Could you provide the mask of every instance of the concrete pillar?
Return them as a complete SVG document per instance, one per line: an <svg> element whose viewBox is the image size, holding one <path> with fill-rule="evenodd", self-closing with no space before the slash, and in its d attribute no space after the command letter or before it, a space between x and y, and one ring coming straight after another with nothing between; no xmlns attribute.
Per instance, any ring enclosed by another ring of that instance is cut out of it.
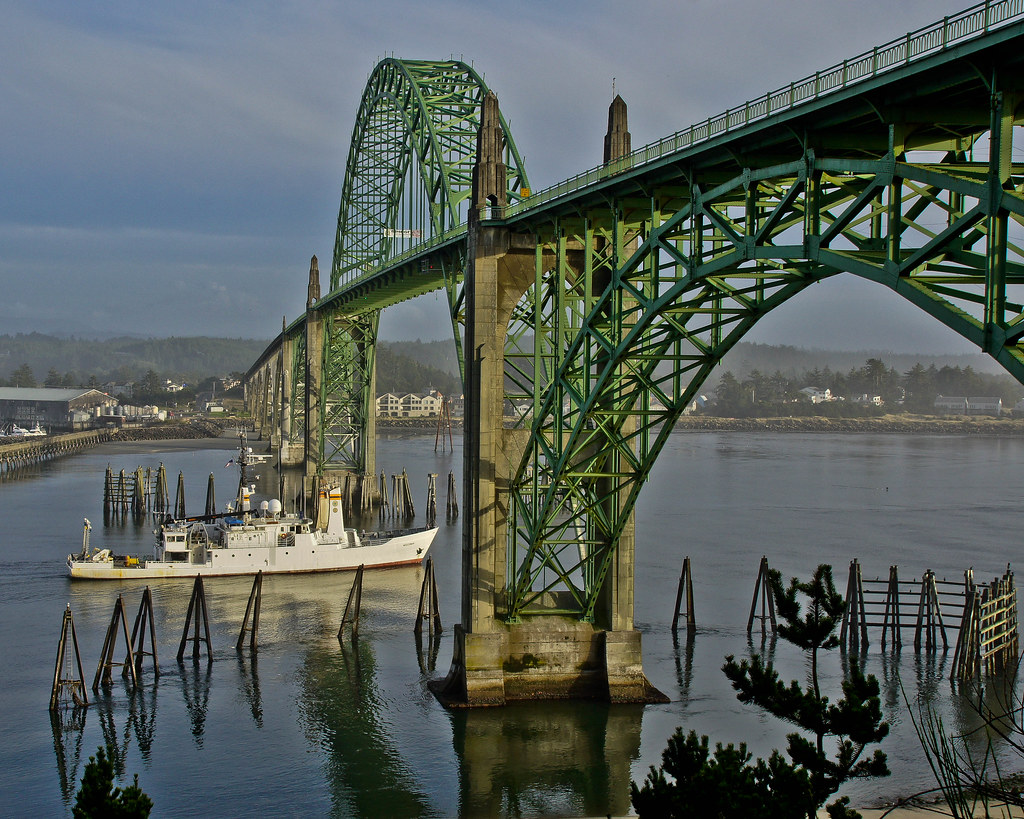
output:
<svg viewBox="0 0 1024 819"><path fill-rule="evenodd" d="M632 549L621 559L630 565L621 573L619 586L629 594L612 596L629 608L605 628L558 615L531 617L526 622L509 624L500 619L499 608L507 574L507 523L511 473L523 448L523 434L503 429L504 373L504 345L510 314L535 275L535 238L484 221L506 202L506 177L502 161L503 141L496 98L489 93L483 104L469 228L465 293L466 317L466 399L464 429L464 481L462 622L456 626L453 665L446 679L430 684L433 691L448 705L499 705L511 699L604 697L612 701L646 702L665 699L645 679L640 662L640 635L632 629Z"/></svg>
<svg viewBox="0 0 1024 819"><path fill-rule="evenodd" d="M614 564L601 591L595 616L598 624L616 633L633 631L635 542L635 518L632 512L618 540ZM631 135L628 129L627 116L627 107L621 96L616 95L608 110L608 129L604 139L604 165L610 165L626 157L631 152ZM622 435L629 435L636 430L636 418L632 416L623 423ZM627 256L636 250L637 240L632 240L624 246L622 253ZM609 503L618 503L617 497L609 495L610 485L599 490L600 494L610 497ZM625 641L622 646L631 644L630 639L620 635L612 639ZM613 465L613 472L625 468L623 463ZM625 301L622 308L627 309L632 305ZM639 653L639 641L635 647ZM639 655L635 661L639 665Z"/></svg>
<svg viewBox="0 0 1024 819"><path fill-rule="evenodd" d="M279 346L277 356L275 356L272 363L268 362L268 368L272 383L272 388L270 392L271 406L267 409L270 420L270 431L269 438L271 451L279 451L281 444L281 419L280 415L281 401L281 380L283 347Z"/></svg>
<svg viewBox="0 0 1024 819"><path fill-rule="evenodd" d="M294 437L292 427L293 402L294 398L293 389L293 372L295 349L295 339L282 335L281 399L280 415L281 419L281 442L279 456L281 466L298 466L303 464L305 456L303 439Z"/></svg>
<svg viewBox="0 0 1024 819"><path fill-rule="evenodd" d="M322 418L321 393L324 345L323 317L317 306L319 299L319 274L317 257L313 255L309 275L309 297L307 303L305 331L306 350L305 361L305 400L304 485L306 497L310 496L314 478L319 474L321 453L320 440Z"/></svg>
<svg viewBox="0 0 1024 819"><path fill-rule="evenodd" d="M627 107L621 96L616 95L609 108L608 117L608 130L604 138L604 149L603 162L607 164L628 155L631 151L631 135L628 129L627 118Z"/></svg>

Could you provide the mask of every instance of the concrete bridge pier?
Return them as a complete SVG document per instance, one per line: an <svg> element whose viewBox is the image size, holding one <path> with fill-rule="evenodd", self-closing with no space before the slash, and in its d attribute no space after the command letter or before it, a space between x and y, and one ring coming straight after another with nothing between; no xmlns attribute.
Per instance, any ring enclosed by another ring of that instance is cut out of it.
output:
<svg viewBox="0 0 1024 819"><path fill-rule="evenodd" d="M279 467L292 467L302 465L305 457L303 440L293 437L292 421L294 393L292 368L295 351L295 340L283 334L281 361L279 374L280 384L280 415L278 451L279 459Z"/></svg>
<svg viewBox="0 0 1024 819"><path fill-rule="evenodd" d="M510 478L526 443L527 433L503 428L504 372L504 342L512 310L535 276L535 237L482 221L480 217L505 206L505 174L497 99L489 93L483 105L468 243L468 268L466 276L466 412L464 424L464 482L462 622L456 626L454 655L448 677L432 684L432 691L450 706L502 705L511 700L587 698L636 703L667 700L647 681L642 668L641 635L633 626L633 596L632 535L607 578L595 624L559 615L531 616L518 623L502 620L502 597L507 581L507 534Z"/></svg>

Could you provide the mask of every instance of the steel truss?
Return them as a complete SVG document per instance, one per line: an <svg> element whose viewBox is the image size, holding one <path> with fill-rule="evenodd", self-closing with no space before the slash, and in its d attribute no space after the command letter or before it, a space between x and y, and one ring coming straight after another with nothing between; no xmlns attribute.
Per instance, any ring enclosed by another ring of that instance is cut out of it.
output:
<svg viewBox="0 0 1024 819"><path fill-rule="evenodd" d="M425 260L401 265L402 254L425 243L450 241L455 234L464 235L471 191L480 109L488 88L473 68L459 61L430 62L386 59L378 65L366 85L353 133L342 193L330 285L332 292L319 302L324 318L324 360L321 398L325 416L318 462L323 470L349 469L363 473L374 466L365 462L367 420L374 411L373 379L374 353L379 312L382 307L444 287L460 358L464 316L462 285L465 267L465 242L456 242ZM509 202L518 202L528 191L528 181L515 144L504 122ZM385 267L394 273L387 282L373 277ZM373 279L373 283L360 288L361 282Z"/></svg>
<svg viewBox="0 0 1024 819"><path fill-rule="evenodd" d="M510 483L507 588L494 591L507 620L557 611L591 621L640 492L675 422L721 359L765 315L815 283L844 271L876 282L917 306L989 354L1024 383L1024 261L1021 250L1024 169L1011 163L1014 128L1024 107L1021 48L1024 4L987 2L917 34L745 105L527 199L525 171L505 126L510 205L496 224L535 238L535 277L512 315L506 339L506 405L525 442ZM364 472L355 438L371 379L377 310L431 290L446 289L457 344L462 341L462 299L468 206L483 81L464 63L384 60L367 83L352 140L338 223L330 293L320 301L325 337L323 401L328 460ZM300 331L294 345L292 431L302 426L304 340Z"/></svg>
<svg viewBox="0 0 1024 819"><path fill-rule="evenodd" d="M916 162L890 152L876 159L819 157L809 148L798 161L736 173L729 179L691 175L686 186L654 188L648 197L624 197L580 217L556 218L538 238L537 278L513 320L517 345L507 364L510 398L522 401L517 421L531 432L512 485L507 616L510 620L555 609L592 620L600 590L640 491L675 423L722 357L766 314L816 282L846 271L890 288L996 358L1018 379L1024 381L1024 260L1021 248L1024 168L1007 162L1012 129L1008 124L990 138L990 160L972 163L968 157L973 139L946 153L938 163ZM554 256L554 265L545 267L544 254Z"/></svg>

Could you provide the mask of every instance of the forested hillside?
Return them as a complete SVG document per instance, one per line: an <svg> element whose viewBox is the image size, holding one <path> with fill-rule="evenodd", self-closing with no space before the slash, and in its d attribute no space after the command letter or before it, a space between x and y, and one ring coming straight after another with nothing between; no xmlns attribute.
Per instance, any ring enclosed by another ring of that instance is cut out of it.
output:
<svg viewBox="0 0 1024 819"><path fill-rule="evenodd" d="M159 339L118 338L103 340L65 338L33 333L14 335L0 335L0 385L27 386L84 386L109 382L150 382L167 379L180 383L197 384L211 377L223 377L232 373L244 373L267 346L266 340L190 337ZM454 342L423 342L379 343L377 351L378 392L421 393L433 388L447 394L462 393Z"/></svg>
<svg viewBox="0 0 1024 819"><path fill-rule="evenodd" d="M922 400L933 388L939 392L957 390L966 394L995 394L1008 400L1023 390L990 358L980 354L939 356L868 352L842 352L740 342L713 372L702 391L714 397L724 374L741 386L741 391L765 396L809 386L827 386L843 394L857 390L891 393L896 385ZM35 333L0 336L0 385L28 385L27 376L37 385L56 382L65 386L162 379L195 384L209 378L245 372L267 346L266 340L189 337L155 339L117 338L102 340L67 338ZM379 342L377 352L377 393L424 393L431 387L449 395L462 393L455 345L453 340L421 342ZM885 374L884 386L873 370L870 385L857 386L866 361L879 361ZM954 384L947 376L967 375ZM913 373L910 383L899 383Z"/></svg>
<svg viewBox="0 0 1024 819"><path fill-rule="evenodd" d="M0 336L0 378L9 381L15 372L26 365L41 386L51 369L59 373L62 385L81 386L91 383L139 381L149 370L174 381L195 382L210 376L222 376L234 372L244 372L267 346L266 340L190 337L155 339L121 338L94 340L66 338L33 333Z"/></svg>

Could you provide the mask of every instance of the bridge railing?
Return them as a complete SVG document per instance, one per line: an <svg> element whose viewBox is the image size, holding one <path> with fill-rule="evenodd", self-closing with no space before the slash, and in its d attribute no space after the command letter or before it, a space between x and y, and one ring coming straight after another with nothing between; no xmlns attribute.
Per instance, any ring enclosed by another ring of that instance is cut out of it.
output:
<svg viewBox="0 0 1024 819"><path fill-rule="evenodd" d="M548 188L532 193L530 197L505 208L505 216L512 216L532 207L564 196L628 169L637 167L709 140L716 136L769 117L783 111L974 38L1024 17L1024 0L987 0L982 3L853 58L800 80L636 150L612 164L591 169Z"/></svg>
<svg viewBox="0 0 1024 819"><path fill-rule="evenodd" d="M466 233L468 224L462 223L436 236L431 237L416 244L404 251L388 258L381 264L364 270L360 273L346 277L334 290L343 290L364 280L371 278L382 270L395 267L410 259L423 254L433 248L444 244Z"/></svg>
<svg viewBox="0 0 1024 819"><path fill-rule="evenodd" d="M972 39L1024 17L1024 0L986 0L984 2L829 68L797 81L640 148L611 163L593 168L540 191L502 209L488 208L483 218L508 218L536 206L562 197L630 169L647 164L800 105ZM348 278L337 289L344 289L377 274L381 269L393 267L463 234L467 225L462 224L418 244L378 266Z"/></svg>

